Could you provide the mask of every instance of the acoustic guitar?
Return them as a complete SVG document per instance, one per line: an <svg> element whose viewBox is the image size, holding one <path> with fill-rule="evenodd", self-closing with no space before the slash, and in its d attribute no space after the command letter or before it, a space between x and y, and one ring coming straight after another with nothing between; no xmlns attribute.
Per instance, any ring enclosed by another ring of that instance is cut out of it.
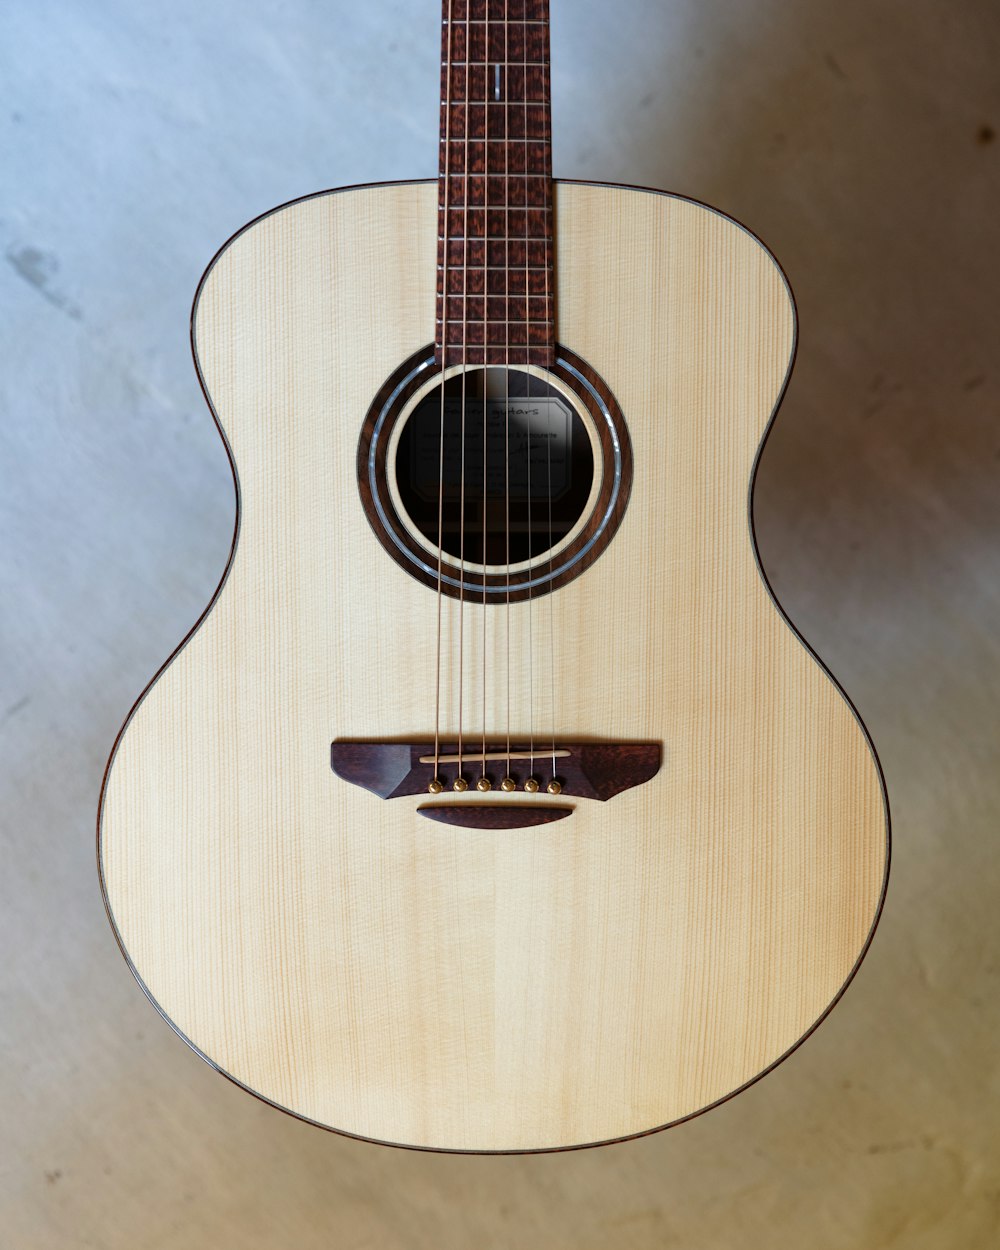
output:
<svg viewBox="0 0 1000 1250"><path fill-rule="evenodd" d="M729 216L677 194L552 180L547 0L444 0L440 179L326 191L277 208L240 230L212 260L195 297L192 338L197 371L232 464L237 513L231 558L209 607L133 707L107 765L98 823L100 878L114 932L141 987L174 1030L223 1075L269 1103L317 1125L378 1142L452 1151L543 1151L618 1140L679 1123L742 1090L796 1048L845 990L871 940L888 877L888 815L879 764L857 712L778 606L758 559L751 516L753 478L795 355L796 315L786 277L761 241Z"/></svg>

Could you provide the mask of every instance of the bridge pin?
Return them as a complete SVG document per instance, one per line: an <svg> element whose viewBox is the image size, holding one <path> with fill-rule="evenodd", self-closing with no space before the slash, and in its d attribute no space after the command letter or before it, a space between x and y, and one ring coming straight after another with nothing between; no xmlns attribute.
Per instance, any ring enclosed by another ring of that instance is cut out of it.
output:
<svg viewBox="0 0 1000 1250"><path fill-rule="evenodd" d="M428 792L433 795L438 795L442 793L444 788L443 784L438 778L434 778L428 785Z"/></svg>
<svg viewBox="0 0 1000 1250"><path fill-rule="evenodd" d="M469 788L468 783L463 777L459 776L454 783L453 786L454 791L461 793L466 792Z"/></svg>
<svg viewBox="0 0 1000 1250"><path fill-rule="evenodd" d="M539 782L533 777L531 777L526 780L524 787L525 791L532 794L537 793L540 788Z"/></svg>
<svg viewBox="0 0 1000 1250"><path fill-rule="evenodd" d="M552 779L547 786L547 792L553 795L558 795L562 793L563 788L560 782L556 779Z"/></svg>
<svg viewBox="0 0 1000 1250"><path fill-rule="evenodd" d="M476 787L478 791L484 793L490 791L492 787L491 783L488 777L484 776L481 776L476 783Z"/></svg>
<svg viewBox="0 0 1000 1250"><path fill-rule="evenodd" d="M516 783L511 777L507 776L501 781L500 786L501 790L506 793L510 793L516 790Z"/></svg>

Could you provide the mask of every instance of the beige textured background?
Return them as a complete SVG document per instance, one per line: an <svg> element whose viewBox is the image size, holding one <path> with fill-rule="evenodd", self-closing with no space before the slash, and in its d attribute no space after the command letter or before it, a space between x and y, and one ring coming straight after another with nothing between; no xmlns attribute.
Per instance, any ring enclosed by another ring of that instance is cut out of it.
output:
<svg viewBox="0 0 1000 1250"><path fill-rule="evenodd" d="M887 908L870 957L837 1011L787 1063L735 1101L670 1133L599 1151L530 1158L453 1158L391 1151L319 1133L259 1104L215 1076L162 1024L130 978L104 919L92 857L94 813L104 760L127 708L209 599L228 553L233 506L227 466L187 359L186 318L198 275L219 243L247 219L279 202L326 186L434 174L437 0L254 2L15 0L0 13L3 308L0 445L0 940L0 1244L13 1250L382 1247L682 1247L686 1250L985 1250L1000 1243L999 887L1000 371L997 365L1000 173L1000 10L992 0L553 0L557 174L665 187L712 202L759 231L789 271L801 315L800 361L762 469L756 511L762 552L782 602L853 696L882 754L894 816L894 868Z"/></svg>

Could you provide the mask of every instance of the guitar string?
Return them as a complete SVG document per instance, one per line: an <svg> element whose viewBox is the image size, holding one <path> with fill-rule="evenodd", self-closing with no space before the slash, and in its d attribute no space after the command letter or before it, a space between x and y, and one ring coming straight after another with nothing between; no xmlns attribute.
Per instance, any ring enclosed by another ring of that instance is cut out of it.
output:
<svg viewBox="0 0 1000 1250"><path fill-rule="evenodd" d="M435 705L435 757L434 780L439 783L442 662L443 571L444 440L445 436L445 374L447 367L447 355L449 319L448 310L450 292L448 243L450 212L450 190L451 164L450 157L453 23L453 0L448 0L445 63L445 99L444 219L442 269L442 303L441 396L439 446L438 549L437 582L436 698Z"/></svg>
<svg viewBox="0 0 1000 1250"><path fill-rule="evenodd" d="M526 418L527 470L526 490L527 494L528 622L528 657L530 761L530 776L534 775L535 741L534 638L534 605L531 584L533 578L531 569L533 538L531 462L531 438L532 432L531 411L532 389L530 279L529 209L528 204L530 179L525 178L524 232L525 298L525 323L527 390ZM528 50L528 28L525 20L522 24L522 72L524 141L521 146L524 155L525 173L529 172L529 123L527 82Z"/></svg>
<svg viewBox="0 0 1000 1250"><path fill-rule="evenodd" d="M507 755L505 781L511 778L511 585L510 561L511 551L510 478L510 285L510 233L509 229L510 181L509 105L505 82L503 107L504 125L504 164L505 234L504 291L505 306L504 385L505 441L505 562L506 603L505 614L506 666L506 747ZM509 20L504 19L504 64L509 76Z"/></svg>
<svg viewBox="0 0 1000 1250"><path fill-rule="evenodd" d="M466 414L468 370L468 308L469 208L469 149L471 110L471 75L467 64L464 112L463 242L463 319L461 365L460 513L459 524L460 567L459 590L459 688L458 711L458 779L455 784L460 791L464 770L463 752L464 674L465 574L465 502ZM470 25L467 19L465 26L466 46L466 62L468 62Z"/></svg>
<svg viewBox="0 0 1000 1250"><path fill-rule="evenodd" d="M486 786L488 651L488 622L489 608L486 588L488 497L487 452L489 388L488 383L488 351L486 345L488 337L488 296L485 271L489 242L484 242L483 312L484 316L482 385L483 389L483 434L482 451L483 473L482 536L482 635L483 705L481 782ZM485 14L484 83L484 187L483 206L484 236L489 236L489 138L488 69L490 58L490 0L486 0Z"/></svg>
<svg viewBox="0 0 1000 1250"><path fill-rule="evenodd" d="M548 595L550 648L549 662L550 706L552 721L552 782L556 780L556 739L557 723L555 665L555 631L554 588L552 584L553 566L552 438L550 429L546 436L547 462L548 541L549 556L548 565ZM551 331L554 337L554 309L550 311L550 276L548 264L549 239L546 239L545 246L544 290L545 294L543 312L547 326L553 327ZM551 187L551 167L550 160L551 148L550 119L544 109L542 120L543 138L550 145L542 150L546 153L545 167L546 191ZM544 99L550 79L550 71L546 67L547 57L543 55L539 58L542 63L541 73ZM550 213L548 217L554 249L554 228L552 224L554 213ZM564 454L568 459L569 447L568 440Z"/></svg>

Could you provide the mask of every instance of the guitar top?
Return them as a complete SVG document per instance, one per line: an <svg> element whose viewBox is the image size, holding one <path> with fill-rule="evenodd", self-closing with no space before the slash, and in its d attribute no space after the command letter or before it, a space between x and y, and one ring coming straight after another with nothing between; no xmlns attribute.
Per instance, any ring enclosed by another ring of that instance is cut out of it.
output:
<svg viewBox="0 0 1000 1250"><path fill-rule="evenodd" d="M98 821L100 879L113 928L139 984L172 1027L217 1069L258 1097L317 1125L379 1142L446 1151L539 1151L610 1142L673 1125L739 1092L795 1049L837 1001L870 945L888 873L888 813L878 759L853 706L781 612L759 563L747 500L794 359L796 316L786 278L762 242L731 218L683 197L622 187L555 182L552 173L547 0L444 0L439 179L324 192L275 209L238 232L215 257L196 294L192 336L198 375L232 463L238 505L233 554L210 606L133 707L108 762Z"/></svg>

